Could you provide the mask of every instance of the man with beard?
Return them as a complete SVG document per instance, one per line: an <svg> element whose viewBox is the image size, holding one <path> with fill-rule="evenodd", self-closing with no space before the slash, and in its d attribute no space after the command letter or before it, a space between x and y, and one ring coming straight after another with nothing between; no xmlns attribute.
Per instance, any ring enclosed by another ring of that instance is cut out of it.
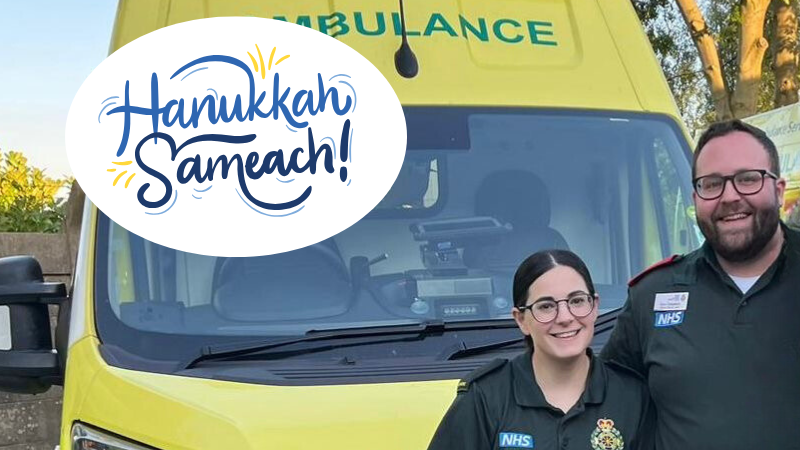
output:
<svg viewBox="0 0 800 450"><path fill-rule="evenodd" d="M780 176L778 156L774 143L761 130L737 120L714 124L700 137L693 161L694 197L698 225L707 239L700 249L683 257L673 257L649 268L630 282L628 298L602 356L637 371L647 379L658 417L653 436L656 450L689 449L800 449L800 233L789 229L781 222L779 214L786 183Z"/></svg>

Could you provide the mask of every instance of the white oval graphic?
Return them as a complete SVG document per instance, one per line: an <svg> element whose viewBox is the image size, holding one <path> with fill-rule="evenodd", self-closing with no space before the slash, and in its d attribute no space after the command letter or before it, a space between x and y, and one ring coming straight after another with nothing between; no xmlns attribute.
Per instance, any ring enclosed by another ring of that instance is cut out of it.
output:
<svg viewBox="0 0 800 450"><path fill-rule="evenodd" d="M71 105L66 130L66 146L72 170L89 198L109 217L132 232L161 245L188 252L217 256L250 256L274 254L308 246L344 230L367 214L388 192L398 174L406 152L406 127L402 107L390 84L370 62L350 47L324 34L293 24L263 18L213 18L182 23L149 33L111 54L84 82Z"/></svg>

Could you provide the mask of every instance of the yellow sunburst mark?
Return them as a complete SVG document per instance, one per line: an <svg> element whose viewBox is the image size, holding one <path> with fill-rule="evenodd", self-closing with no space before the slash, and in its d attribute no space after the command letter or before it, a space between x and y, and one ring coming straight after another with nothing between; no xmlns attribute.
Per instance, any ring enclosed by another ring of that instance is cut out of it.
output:
<svg viewBox="0 0 800 450"><path fill-rule="evenodd" d="M107 169L108 172L112 172L116 171L116 168L110 168L112 169Z"/></svg>
<svg viewBox="0 0 800 450"><path fill-rule="evenodd" d="M124 187L127 188L130 182L135 175L137 173L133 173L127 180Z"/></svg>
<svg viewBox="0 0 800 450"><path fill-rule="evenodd" d="M258 72L258 67L257 62L253 56L250 52L247 52L254 66L254 71L257 72Z"/></svg>
<svg viewBox="0 0 800 450"><path fill-rule="evenodd" d="M276 66L291 56L287 55L280 57L277 61L273 63L277 49L277 47L273 47L268 60L268 65L265 67L263 55L260 50L259 46L257 44L255 45L259 57L257 62L255 57L249 52L247 52L248 56L249 56L254 68L254 72L258 73L259 72L261 73L262 79L265 79L267 70L271 70L273 65ZM259 68L259 61L260 63L260 71Z"/></svg>
<svg viewBox="0 0 800 450"><path fill-rule="evenodd" d="M265 78L264 64L263 57L257 44L256 43L256 47L259 55L261 70L262 75L262 79L266 79Z"/></svg>
<svg viewBox="0 0 800 450"><path fill-rule="evenodd" d="M117 186L116 185L119 180L127 171L124 171L120 173L114 181L113 184L113 186Z"/></svg>
<svg viewBox="0 0 800 450"><path fill-rule="evenodd" d="M271 68L272 64L276 49L274 46L269 59L269 64L268 69L271 70Z"/></svg>
<svg viewBox="0 0 800 450"><path fill-rule="evenodd" d="M132 161L125 161L123 162L112 162L112 164L121 165L128 165L132 163Z"/></svg>

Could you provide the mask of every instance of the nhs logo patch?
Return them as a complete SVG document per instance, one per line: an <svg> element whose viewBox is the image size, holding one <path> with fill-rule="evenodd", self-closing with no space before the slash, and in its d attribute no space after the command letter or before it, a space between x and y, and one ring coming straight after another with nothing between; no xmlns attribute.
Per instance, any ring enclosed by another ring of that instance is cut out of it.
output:
<svg viewBox="0 0 800 450"><path fill-rule="evenodd" d="M677 325L682 323L685 315L685 311L672 311L668 312L655 312L655 327L668 327Z"/></svg>
<svg viewBox="0 0 800 450"><path fill-rule="evenodd" d="M534 449L534 443L533 436L526 434L517 433L501 432L499 436L499 447L504 448L523 448Z"/></svg>

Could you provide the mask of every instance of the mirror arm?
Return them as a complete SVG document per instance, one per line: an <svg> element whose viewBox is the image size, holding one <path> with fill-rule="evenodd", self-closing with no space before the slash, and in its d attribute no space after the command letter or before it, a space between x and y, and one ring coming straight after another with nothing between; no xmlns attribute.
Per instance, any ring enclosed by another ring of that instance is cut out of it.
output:
<svg viewBox="0 0 800 450"><path fill-rule="evenodd" d="M0 305L21 304L58 304L63 302L67 298L66 287L64 283L56 282L28 282L30 283L0 284Z"/></svg>

